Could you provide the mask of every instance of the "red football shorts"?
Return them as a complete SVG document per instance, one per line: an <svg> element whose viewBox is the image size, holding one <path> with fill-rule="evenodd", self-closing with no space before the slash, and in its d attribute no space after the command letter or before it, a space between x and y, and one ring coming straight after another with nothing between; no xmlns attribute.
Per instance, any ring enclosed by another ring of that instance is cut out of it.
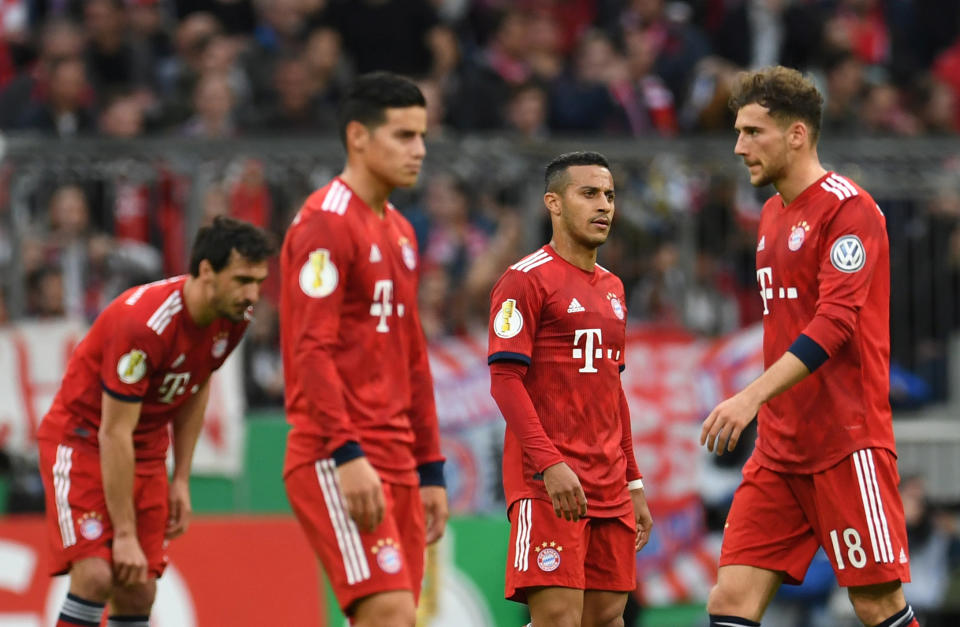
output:
<svg viewBox="0 0 960 627"><path fill-rule="evenodd" d="M511 528L506 567L505 598L520 602L526 602L526 588L543 586L610 591L633 591L636 587L636 527L632 512L618 518L583 518L574 523L557 517L551 503L543 499L519 499L511 505L509 513Z"/></svg>
<svg viewBox="0 0 960 627"><path fill-rule="evenodd" d="M862 449L828 470L813 474L785 474L761 467L752 456L743 468L743 480L736 492L726 522L719 566L738 564L785 572L786 583L801 583L818 547L823 547L833 566L840 586L862 586L898 580L910 581L909 556L902 503L898 492L899 476L894 455L886 449Z"/></svg>
<svg viewBox="0 0 960 627"><path fill-rule="evenodd" d="M105 501L99 457L96 450L82 444L75 445L43 440L39 440L40 472L44 486L48 537L52 552L51 575L66 574L75 561L85 558L98 557L112 563L112 542L113 532ZM156 577L161 577L168 560L165 551L165 533L168 520L169 495L167 473L164 463L160 462L148 466L138 465L135 471L134 490L138 540L148 562L149 572Z"/></svg>
<svg viewBox="0 0 960 627"><path fill-rule="evenodd" d="M340 491L336 465L331 458L309 465L303 465L289 473L285 480L287 494L293 510L322 564L342 610L349 616L356 601L373 594L393 590L411 590L418 601L423 577L425 552L425 520L418 487L382 482L386 506L385 518L372 534L360 531L350 517Z"/></svg>

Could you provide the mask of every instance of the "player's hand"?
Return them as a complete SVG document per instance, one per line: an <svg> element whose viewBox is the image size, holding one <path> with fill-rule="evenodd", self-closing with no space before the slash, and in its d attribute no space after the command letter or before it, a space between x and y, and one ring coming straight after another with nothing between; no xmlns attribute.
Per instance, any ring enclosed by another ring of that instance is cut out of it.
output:
<svg viewBox="0 0 960 627"><path fill-rule="evenodd" d="M724 451L732 451L736 446L743 431L755 417L761 405L742 392L718 404L711 412L703 424L700 440L701 445L705 444L708 451L716 451L717 455L722 455Z"/></svg>
<svg viewBox="0 0 960 627"><path fill-rule="evenodd" d="M192 512L191 502L188 482L184 480L173 480L170 485L169 496L169 512L165 535L166 539L173 539L183 534L189 525Z"/></svg>
<svg viewBox="0 0 960 627"><path fill-rule="evenodd" d="M576 521L587 514L587 503L584 491L577 476L566 463L560 462L549 467L543 471L544 484L548 494L551 498L556 515L570 521Z"/></svg>
<svg viewBox="0 0 960 627"><path fill-rule="evenodd" d="M636 535L635 550L639 552L649 541L651 534L653 522L645 497L643 487L630 491L630 495L633 507L636 524Z"/></svg>
<svg viewBox="0 0 960 627"><path fill-rule="evenodd" d="M143 584L147 582L147 570L148 566L146 557L135 534L118 536L113 538L112 553L114 578L121 585Z"/></svg>
<svg viewBox="0 0 960 627"><path fill-rule="evenodd" d="M449 515L446 489L441 486L423 486L419 489L425 515L426 529L426 544L430 545L442 538Z"/></svg>
<svg viewBox="0 0 960 627"><path fill-rule="evenodd" d="M343 498L351 517L362 532L373 532L383 519L385 511L385 501L380 477L364 455L337 466L339 482Z"/></svg>

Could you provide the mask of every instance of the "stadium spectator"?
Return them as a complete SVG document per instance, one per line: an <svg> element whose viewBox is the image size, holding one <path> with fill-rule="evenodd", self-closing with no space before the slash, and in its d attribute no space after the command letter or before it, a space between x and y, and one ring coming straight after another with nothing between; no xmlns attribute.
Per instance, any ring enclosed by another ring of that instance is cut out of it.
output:
<svg viewBox="0 0 960 627"><path fill-rule="evenodd" d="M234 136L237 132L234 114L235 97L228 78L221 74L208 74L200 77L194 92L194 104L195 114L185 122L182 128L182 133L188 136L206 138L229 137Z"/></svg>
<svg viewBox="0 0 960 627"><path fill-rule="evenodd" d="M68 137L91 132L96 128L91 105L91 92L87 77L85 64L81 58L67 57L52 62L49 69L49 79L48 92L43 100L31 103L23 112L18 123L18 128L34 131L59 137Z"/></svg>
<svg viewBox="0 0 960 627"><path fill-rule="evenodd" d="M537 140L546 139L550 134L548 123L549 105L549 98L546 88L536 81L530 81L512 89L511 95L506 104L506 111L505 120L508 133L526 140Z"/></svg>

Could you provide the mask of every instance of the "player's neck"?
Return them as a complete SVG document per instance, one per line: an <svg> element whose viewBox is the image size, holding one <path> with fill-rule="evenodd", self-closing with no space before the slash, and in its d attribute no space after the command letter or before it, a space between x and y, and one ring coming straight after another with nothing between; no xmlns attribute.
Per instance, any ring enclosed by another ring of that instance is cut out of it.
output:
<svg viewBox="0 0 960 627"><path fill-rule="evenodd" d="M587 272L592 272L596 264L597 254L597 248L588 248L578 243L568 236L555 233L549 244L555 250L559 256L569 263Z"/></svg>
<svg viewBox="0 0 960 627"><path fill-rule="evenodd" d="M393 187L380 180L367 169L351 164L349 161L339 176L361 200L371 208L381 219L385 214L385 206Z"/></svg>
<svg viewBox="0 0 960 627"><path fill-rule="evenodd" d="M185 282L183 288L183 297L185 306L191 320L199 327L204 327L212 323L216 315L211 307L206 306L206 299L203 293L205 289L198 278L190 275Z"/></svg>
<svg viewBox="0 0 960 627"><path fill-rule="evenodd" d="M783 201L784 205L787 205L797 198L802 192L812 185L827 172L822 166L815 152L799 160L794 163L785 177L774 184Z"/></svg>

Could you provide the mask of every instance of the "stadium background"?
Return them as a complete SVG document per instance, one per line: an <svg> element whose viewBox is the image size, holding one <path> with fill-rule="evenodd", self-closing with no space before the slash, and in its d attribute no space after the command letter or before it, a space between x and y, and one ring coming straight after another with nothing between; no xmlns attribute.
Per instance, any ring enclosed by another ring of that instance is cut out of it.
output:
<svg viewBox="0 0 960 627"><path fill-rule="evenodd" d="M51 1L0 2L0 126L3 130L0 205L0 627L50 625L66 583L46 578L33 430L56 389L69 349L102 306L128 285L184 271L191 233L214 215L229 212L281 234L304 196L338 172L344 155L333 133L333 102L349 77L367 69L390 68L417 77L428 99L431 126L425 171L417 188L392 197L417 228L422 260L421 310L431 352L454 514L449 535L434 552L423 605L424 625L520 625L523 608L500 600L507 529L499 483L499 450L504 424L486 391L485 328L488 288L509 263L542 243L548 232L541 201L543 164L560 151L599 149L615 164L618 222L599 260L625 280L631 328L625 381L633 413L635 444L656 522L654 539L637 560L640 582L628 625L703 626L703 602L713 578L723 516L749 447L718 463L695 445L699 423L713 404L759 373L760 312L753 265L758 209L771 190L752 190L736 157L724 97L735 69L783 61L810 71L828 98L821 152L825 164L868 188L887 216L892 262L892 397L917 584L907 595L936 621L954 625L960 602L957 579L960 490L960 285L959 11L955 2L930 0L450 1ZM160 627L275 624L342 625L321 588L312 556L289 513L279 474L285 433L273 282L240 352L217 380L192 484L196 523L171 549L173 567L164 581L153 621ZM844 625L850 622L831 576L817 561L805 586L780 594L764 625Z"/></svg>

